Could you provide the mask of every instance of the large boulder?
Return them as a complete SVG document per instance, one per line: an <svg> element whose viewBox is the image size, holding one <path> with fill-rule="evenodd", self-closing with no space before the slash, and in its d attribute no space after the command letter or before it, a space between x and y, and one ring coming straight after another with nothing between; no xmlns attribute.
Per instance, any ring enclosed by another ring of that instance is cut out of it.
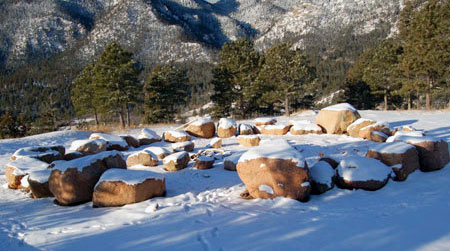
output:
<svg viewBox="0 0 450 251"><path fill-rule="evenodd" d="M261 140L259 136L255 135L241 135L237 137L237 140L239 144L245 147L249 147L258 146Z"/></svg>
<svg viewBox="0 0 450 251"><path fill-rule="evenodd" d="M91 200L94 187L105 170L112 168L119 168L126 169L126 164L121 153L117 151L107 151L92 155L90 155L70 161L58 161L53 163L53 169L49 178L49 187L51 192L55 197L57 201L60 205L74 205L89 201Z"/></svg>
<svg viewBox="0 0 450 251"><path fill-rule="evenodd" d="M190 157L188 153L184 151L180 152L178 152L170 155L164 158L163 161L164 169L168 171L178 171L185 168L189 162L190 161Z"/></svg>
<svg viewBox="0 0 450 251"><path fill-rule="evenodd" d="M214 148L221 148L222 146L222 139L220 138L214 138L210 141L209 146L209 147Z"/></svg>
<svg viewBox="0 0 450 251"><path fill-rule="evenodd" d="M380 132L384 134L383 136L386 135L385 138L389 137L391 134L391 132L389 128L389 124L388 123L383 121L384 122L378 122L374 124L371 124L360 129L358 134L360 138L376 141L377 142L373 137L377 135L376 133L374 134L373 132Z"/></svg>
<svg viewBox="0 0 450 251"><path fill-rule="evenodd" d="M151 151L147 149L143 150L135 153L129 156L128 157L126 161L127 166L130 167L136 165L153 166L157 166L159 162L159 160L156 154L155 154Z"/></svg>
<svg viewBox="0 0 450 251"><path fill-rule="evenodd" d="M76 151L81 153L85 155L95 154L101 152L106 151L108 145L106 141L102 139L87 139L85 140L76 140L72 142L70 147L69 150L72 151Z"/></svg>
<svg viewBox="0 0 450 251"><path fill-rule="evenodd" d="M146 150L151 151L153 153L157 156L158 160L162 160L163 159L167 156L173 153L172 151L165 147L148 147L143 150Z"/></svg>
<svg viewBox="0 0 450 251"><path fill-rule="evenodd" d="M121 135L120 137L126 141L130 148L131 147L136 148L140 147L139 140L133 136L129 135Z"/></svg>
<svg viewBox="0 0 450 251"><path fill-rule="evenodd" d="M30 158L34 158L42 161L48 163L50 163L56 160L63 160L64 158L65 150L64 146L58 145L54 146L45 146L27 147L18 149L13 155L12 154L11 160L15 160L21 158L27 157Z"/></svg>
<svg viewBox="0 0 450 251"><path fill-rule="evenodd" d="M239 124L238 129L238 133L236 134L241 135L250 135L255 134L255 130L254 130L253 126L252 126L248 124Z"/></svg>
<svg viewBox="0 0 450 251"><path fill-rule="evenodd" d="M143 128L138 136L139 144L142 145L148 145L157 142L161 141L161 137L155 132L152 130L148 128Z"/></svg>
<svg viewBox="0 0 450 251"><path fill-rule="evenodd" d="M189 124L187 128L186 127L186 132L193 136L203 138L210 138L214 137L215 133L215 127L214 123L211 119L205 118L206 119L201 119Z"/></svg>
<svg viewBox="0 0 450 251"><path fill-rule="evenodd" d="M21 157L6 164L5 169L5 175L7 183L9 188L14 189L28 188L27 176L30 172L38 170L42 170L48 168L49 164L35 158L25 157Z"/></svg>
<svg viewBox="0 0 450 251"><path fill-rule="evenodd" d="M277 121L276 119L272 118L256 118L254 121L255 125L258 126L274 125Z"/></svg>
<svg viewBox="0 0 450 251"><path fill-rule="evenodd" d="M103 173L94 190L92 199L94 207L112 207L141 202L157 196L163 196L165 192L165 179L162 175L149 171L117 169L109 169Z"/></svg>
<svg viewBox="0 0 450 251"><path fill-rule="evenodd" d="M210 169L212 168L215 161L216 160L212 157L206 156L200 156L196 158L194 165L195 168L202 170L206 169Z"/></svg>
<svg viewBox="0 0 450 251"><path fill-rule="evenodd" d="M217 129L217 133L218 137L223 138L227 138L235 136L237 131L237 125L235 121L233 119L229 118L221 118L219 121L219 123Z"/></svg>
<svg viewBox="0 0 450 251"><path fill-rule="evenodd" d="M175 151L184 151L191 152L193 151L195 146L194 142L190 141L187 141L183 142L173 143L171 146L174 152Z"/></svg>
<svg viewBox="0 0 450 251"><path fill-rule="evenodd" d="M268 144L252 148L241 156L236 168L239 176L246 187L250 195L254 198L259 198L270 199L281 196L302 201L308 200L311 189L310 182L309 171L306 163L297 150L290 146L288 142L284 140L273 140Z"/></svg>
<svg viewBox="0 0 450 251"><path fill-rule="evenodd" d="M401 141L415 146L418 152L419 156L420 166L420 170L425 172L439 170L446 166L447 163L449 163L449 156L448 143L444 140L428 136L422 137L418 137L402 135L398 136L396 133L394 141Z"/></svg>
<svg viewBox="0 0 450 251"><path fill-rule="evenodd" d="M351 105L347 103L341 103L324 108L320 111L316 119L316 123L324 129L326 133L331 134L344 134L346 131L348 126L360 118L360 116L356 108Z"/></svg>
<svg viewBox="0 0 450 251"><path fill-rule="evenodd" d="M322 134L322 128L319 126L315 124L309 123L295 123L290 129L290 133L293 135L315 134Z"/></svg>
<svg viewBox="0 0 450 251"><path fill-rule="evenodd" d="M370 147L366 155L366 157L377 159L389 166L391 166L395 174L395 180L401 181L406 180L409 174L420 168L418 153L414 146L403 142L394 142L388 143L380 144L374 147Z"/></svg>
<svg viewBox="0 0 450 251"><path fill-rule="evenodd" d="M342 159L339 164L337 168L337 182L338 186L342 188L353 189L361 189L365 190L374 191L379 189L383 187L388 181L393 170L378 160L372 158L368 158L359 156L349 156Z"/></svg>
<svg viewBox="0 0 450 251"><path fill-rule="evenodd" d="M32 171L29 175L28 180L28 182L33 198L38 198L53 197L53 195L50 190L49 187L49 182L48 182L50 174L51 174L52 170L51 168L47 168L45 169Z"/></svg>
<svg viewBox="0 0 450 251"><path fill-rule="evenodd" d="M329 190L330 190L334 187L334 183L336 172L332 166L326 161L320 161L313 165L310 169L311 184L312 190L312 194L320 194L324 193Z"/></svg>
<svg viewBox="0 0 450 251"><path fill-rule="evenodd" d="M261 130L260 130L262 134L273 135L285 135L289 130L291 126L289 125L268 125L261 127Z"/></svg>
<svg viewBox="0 0 450 251"><path fill-rule="evenodd" d="M164 141L172 143L179 142L191 141L191 137L189 134L182 130L169 130L171 131L167 131L163 134L164 136Z"/></svg>
<svg viewBox="0 0 450 251"><path fill-rule="evenodd" d="M121 137L117 135L110 134L104 133L94 133L90 135L89 139L101 139L105 141L106 141L107 146L107 150L111 150L124 151L128 150L129 147L127 142Z"/></svg>
<svg viewBox="0 0 450 251"><path fill-rule="evenodd" d="M360 118L359 118L348 126L346 130L348 135L352 137L359 137L359 133L361 129L365 127L376 123L376 121L370 119Z"/></svg>

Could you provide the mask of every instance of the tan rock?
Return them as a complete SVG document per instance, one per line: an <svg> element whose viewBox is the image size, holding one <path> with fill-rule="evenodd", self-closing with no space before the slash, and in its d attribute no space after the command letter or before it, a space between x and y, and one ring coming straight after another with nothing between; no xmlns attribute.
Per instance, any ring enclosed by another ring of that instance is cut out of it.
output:
<svg viewBox="0 0 450 251"><path fill-rule="evenodd" d="M141 146L144 145L148 145L156 142L160 142L161 141L161 137L155 132L152 130L148 128L143 128L138 136L139 143Z"/></svg>
<svg viewBox="0 0 450 251"><path fill-rule="evenodd" d="M272 118L258 118L254 120L256 126L257 126L274 125L277 121L276 119Z"/></svg>
<svg viewBox="0 0 450 251"><path fill-rule="evenodd" d="M241 124L237 127L239 128L238 133L240 135L251 135L255 134L255 130L254 130L253 126L252 126L248 124Z"/></svg>
<svg viewBox="0 0 450 251"><path fill-rule="evenodd" d="M137 148L140 147L139 140L133 136L129 135L122 135L121 138L125 140L127 143L129 147Z"/></svg>
<svg viewBox="0 0 450 251"><path fill-rule="evenodd" d="M158 160L162 160L163 159L167 156L174 153L165 147L148 147L143 150L147 150L153 153L157 156Z"/></svg>
<svg viewBox="0 0 450 251"><path fill-rule="evenodd" d="M149 150L145 149L141 151L140 151L129 156L126 161L127 167L130 167L136 165L153 166L157 166L159 162L158 156Z"/></svg>
<svg viewBox="0 0 450 251"><path fill-rule="evenodd" d="M376 142L377 142L381 143L386 141L389 136L388 136L382 132L378 131L373 131L372 130L371 135L369 140Z"/></svg>
<svg viewBox="0 0 450 251"><path fill-rule="evenodd" d="M291 126L289 125L267 125L261 128L261 132L262 134L273 135L285 135L289 130Z"/></svg>
<svg viewBox="0 0 450 251"><path fill-rule="evenodd" d="M194 167L201 170L207 169L211 169L212 168L215 161L214 158L206 156L199 156L195 161Z"/></svg>
<svg viewBox="0 0 450 251"><path fill-rule="evenodd" d="M33 198L38 198L53 197L53 195L50 190L49 188L49 184L48 180L52 170L51 168L46 168L46 169L34 171L31 172L28 178L28 181L29 185Z"/></svg>
<svg viewBox="0 0 450 251"><path fill-rule="evenodd" d="M347 127L347 134L352 137L359 137L359 133L361 129L365 127L376 123L377 122L369 119L360 118L358 119Z"/></svg>
<svg viewBox="0 0 450 251"><path fill-rule="evenodd" d="M85 140L76 140L72 142L70 147L69 150L73 152L74 151L80 152L81 153L85 155L95 154L101 152L106 151L107 147L107 143L105 140L101 139L87 139Z"/></svg>
<svg viewBox="0 0 450 251"><path fill-rule="evenodd" d="M191 152L193 151L195 146L194 142L190 141L187 141L183 142L173 143L171 146L174 151L184 151Z"/></svg>
<svg viewBox="0 0 450 251"><path fill-rule="evenodd" d="M191 139L190 135L184 131L180 130L173 130L169 131L166 131L164 134L164 141L173 143L177 142L181 142L190 141Z"/></svg>
<svg viewBox="0 0 450 251"><path fill-rule="evenodd" d="M221 148L222 146L222 139L220 138L213 138L210 143L209 146L212 148Z"/></svg>
<svg viewBox="0 0 450 251"><path fill-rule="evenodd" d="M14 160L25 157L34 158L42 161L48 163L50 163L56 160L62 160L64 159L65 149L63 146L46 146L44 147L38 146L34 147L29 147L21 148L16 151L11 158L11 160Z"/></svg>
<svg viewBox="0 0 450 251"><path fill-rule="evenodd" d="M6 164L5 169L5 175L8 186L11 189L20 189L27 188L29 184L21 185L23 180L30 172L38 170L43 170L50 166L49 164L34 158L26 157L21 157L17 159Z"/></svg>
<svg viewBox="0 0 450 251"><path fill-rule="evenodd" d="M117 168L126 169L126 164L120 152L116 151L107 151L96 154L87 156L70 161L59 161L53 163L54 167L49 178L49 188L51 192L55 197L57 201L60 205L74 205L89 201L91 200L94 187L105 170L112 168Z"/></svg>
<svg viewBox="0 0 450 251"><path fill-rule="evenodd" d="M163 196L165 192L165 180L162 176L152 172L135 170L117 169L110 169L103 173L103 174L95 187L92 198L94 207L115 207L144 201L154 197Z"/></svg>
<svg viewBox="0 0 450 251"><path fill-rule="evenodd" d="M360 116L357 110L351 105L346 103L334 105L325 108L320 111L316 119L316 123L323 128L326 133L331 134L342 134L346 132L348 126L358 119Z"/></svg>
<svg viewBox="0 0 450 251"><path fill-rule="evenodd" d="M386 136L384 141L376 141L379 142L384 142L391 133L389 127L389 125L385 122L377 122L377 123L369 125L360 129L359 133L359 137L365 139L372 140L372 139L377 137L377 135L375 135L371 132L378 131L384 133Z"/></svg>
<svg viewBox="0 0 450 251"><path fill-rule="evenodd" d="M227 138L235 136L237 131L237 127L236 123L233 119L229 118L221 118L218 125L217 132L218 137L223 138Z"/></svg>
<svg viewBox="0 0 450 251"><path fill-rule="evenodd" d="M420 168L418 153L414 146L403 142L393 142L391 143L380 144L374 147L369 148L366 157L377 159L389 166L391 166L395 174L395 180L400 181L406 180L409 174Z"/></svg>
<svg viewBox="0 0 450 251"><path fill-rule="evenodd" d="M189 162L190 161L190 157L188 153L184 151L180 152L178 152L170 155L163 159L164 169L168 171L178 171L185 168Z"/></svg>
<svg viewBox="0 0 450 251"><path fill-rule="evenodd" d="M322 134L322 129L320 126L310 123L312 124L297 124L291 127L290 129L290 133L293 135L315 134Z"/></svg>
<svg viewBox="0 0 450 251"><path fill-rule="evenodd" d="M89 139L101 139L105 141L107 145L106 150L110 151L111 150L124 151L128 150L129 147L127 142L121 137L120 136L106 133L94 133L90 135Z"/></svg>
<svg viewBox="0 0 450 251"><path fill-rule="evenodd" d="M241 135L237 137L237 139L238 143L243 146L248 147L258 146L260 142L260 137L256 135Z"/></svg>
<svg viewBox="0 0 450 251"><path fill-rule="evenodd" d="M192 123L186 128L186 132L193 136L203 138L210 138L214 137L215 133L215 126L213 121L209 119L202 119Z"/></svg>

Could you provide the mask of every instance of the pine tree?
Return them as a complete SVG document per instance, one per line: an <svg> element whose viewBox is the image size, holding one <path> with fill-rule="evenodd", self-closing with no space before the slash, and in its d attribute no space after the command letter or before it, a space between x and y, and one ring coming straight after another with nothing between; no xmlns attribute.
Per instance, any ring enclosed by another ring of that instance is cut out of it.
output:
<svg viewBox="0 0 450 251"><path fill-rule="evenodd" d="M151 123L168 122L172 122L179 107L181 105L186 103L186 84L188 80L186 71L182 69L177 68L172 65L164 65L160 66L156 66L153 70L148 80L144 85L145 101L144 106L147 122Z"/></svg>
<svg viewBox="0 0 450 251"><path fill-rule="evenodd" d="M338 98L338 102L346 102L351 104L359 109L369 109L373 108L373 95L372 97L370 86L365 83L364 81L351 78L347 78L343 88L343 94Z"/></svg>
<svg viewBox="0 0 450 251"><path fill-rule="evenodd" d="M94 78L95 80L94 64L90 64L83 69L83 70L77 77L74 82L72 86L72 91L71 100L74 107L75 111L78 116L87 115L94 115L97 127L99 125L98 112L97 104L98 100L96 99L95 92L95 85Z"/></svg>
<svg viewBox="0 0 450 251"><path fill-rule="evenodd" d="M212 96L211 95L211 100L214 104L212 118L218 119L223 117L227 117L231 115L230 113L232 109L232 105L234 98L231 81L230 79L231 77L229 73L226 68L217 67L212 70L213 76L211 83L214 87L214 92Z"/></svg>
<svg viewBox="0 0 450 251"><path fill-rule="evenodd" d="M13 118L9 112L7 112L1 116L0 121L0 138L11 138L16 136L16 133L15 122Z"/></svg>
<svg viewBox="0 0 450 251"><path fill-rule="evenodd" d="M315 79L315 68L310 66L309 63L304 55L299 49L293 50L291 49L292 45L289 43L281 43L270 48L267 52L264 64L258 76L258 88L262 93L261 102L266 103L283 103L286 116L290 115L291 100L297 99L304 94L304 88Z"/></svg>

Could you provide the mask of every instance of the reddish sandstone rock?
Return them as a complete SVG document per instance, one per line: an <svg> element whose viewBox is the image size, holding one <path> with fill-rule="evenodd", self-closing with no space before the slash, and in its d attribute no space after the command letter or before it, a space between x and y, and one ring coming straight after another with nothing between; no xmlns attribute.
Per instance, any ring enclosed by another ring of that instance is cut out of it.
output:
<svg viewBox="0 0 450 251"><path fill-rule="evenodd" d="M168 149L169 148L163 147L148 147L143 150L147 150L153 153L157 156L158 160L162 160L163 159L167 156L173 153L173 152Z"/></svg>
<svg viewBox="0 0 450 251"><path fill-rule="evenodd" d="M290 133L293 135L315 134L322 134L322 128L319 126L315 124L310 123L308 124L303 124L297 123L290 128Z"/></svg>
<svg viewBox="0 0 450 251"><path fill-rule="evenodd" d="M168 171L178 171L185 168L189 162L190 158L188 153L184 151L180 152L178 152L170 155L166 157L163 159L164 169Z"/></svg>
<svg viewBox="0 0 450 251"><path fill-rule="evenodd" d="M320 194L324 193L329 190L331 190L334 186L334 182L336 173L332 166L327 162L325 161L320 161L313 165L310 169L311 184L312 190L312 194Z"/></svg>
<svg viewBox="0 0 450 251"><path fill-rule="evenodd" d="M159 161L158 156L149 150L145 149L141 151L140 151L129 156L126 161L127 167L130 167L136 165L153 166L157 166Z"/></svg>
<svg viewBox="0 0 450 251"><path fill-rule="evenodd" d="M359 133L361 129L365 127L376 123L377 122L369 119L359 118L347 127L347 134L352 137L359 137Z"/></svg>
<svg viewBox="0 0 450 251"><path fill-rule="evenodd" d="M236 135L237 127L236 123L233 119L229 118L221 118L218 125L217 132L218 137L223 138L227 138L232 137Z"/></svg>
<svg viewBox="0 0 450 251"><path fill-rule="evenodd" d="M107 147L106 149L108 150L127 151L129 147L127 142L119 136L111 134L103 133L94 133L90 135L89 139L101 139L105 141L106 141Z"/></svg>
<svg viewBox="0 0 450 251"><path fill-rule="evenodd" d="M186 128L186 132L193 136L203 138L210 138L214 137L215 133L215 127L214 122L210 119L202 119L192 123Z"/></svg>
<svg viewBox="0 0 450 251"><path fill-rule="evenodd" d="M107 143L105 140L101 139L89 139L85 140L76 140L72 142L70 147L69 150L79 152L85 155L95 154L101 152L106 151L107 147Z"/></svg>
<svg viewBox="0 0 450 251"><path fill-rule="evenodd" d="M141 146L144 145L148 145L156 142L160 142L161 141L161 137L155 132L152 130L148 128L143 128L138 136L139 143Z"/></svg>
<svg viewBox="0 0 450 251"><path fill-rule="evenodd" d="M206 156L199 156L195 161L194 167L198 169L204 170L205 169L210 169L212 168L215 161L214 158Z"/></svg>
<svg viewBox="0 0 450 251"><path fill-rule="evenodd" d="M250 135L255 134L255 130L252 125L246 124L239 124L238 129L238 135Z"/></svg>
<svg viewBox="0 0 450 251"><path fill-rule="evenodd" d="M256 135L241 135L237 137L237 139L238 143L243 146L248 147L258 146L260 142L260 137Z"/></svg>
<svg viewBox="0 0 450 251"><path fill-rule="evenodd" d="M166 131L164 134L164 141L173 143L177 142L181 142L190 141L191 139L190 135L184 131L180 130L169 130L171 131Z"/></svg>
<svg viewBox="0 0 450 251"><path fill-rule="evenodd" d="M183 142L173 143L171 146L174 151L184 151L191 152L193 151L195 146L194 142L190 141L187 141Z"/></svg>
<svg viewBox="0 0 450 251"><path fill-rule="evenodd" d="M23 180L30 172L38 170L43 170L49 167L49 164L34 158L25 157L21 157L17 159L6 164L5 169L5 174L6 180L10 189L17 189L28 188L28 184L22 184L24 180ZM29 182L24 182L27 183Z"/></svg>
<svg viewBox="0 0 450 251"><path fill-rule="evenodd" d="M291 126L289 125L268 125L261 128L261 132L262 134L273 135L285 135L289 130Z"/></svg>
<svg viewBox="0 0 450 251"><path fill-rule="evenodd" d="M45 168L47 169L32 171L29 176L28 181L29 185L33 198L38 198L53 197L53 195L50 190L49 188L49 184L48 180L52 170L51 168Z"/></svg>
<svg viewBox="0 0 450 251"><path fill-rule="evenodd" d="M382 132L382 133L386 135L387 136L382 135L383 137L387 139L387 137L391 134L388 123L386 122L378 122L374 124L371 124L360 129L359 133L359 137L365 139L372 140L378 142L383 142L386 140L382 141L378 141L374 138L377 137L377 134L373 134L374 131Z"/></svg>
<svg viewBox="0 0 450 251"><path fill-rule="evenodd" d="M324 129L326 133L331 134L342 134L346 132L348 126L360 118L358 111L354 107L347 103L342 103L327 107L321 110L318 115L316 119L316 123Z"/></svg>
<svg viewBox="0 0 450 251"><path fill-rule="evenodd" d="M209 144L210 147L213 148L221 148L222 146L222 139L220 138L213 138Z"/></svg>
<svg viewBox="0 0 450 251"><path fill-rule="evenodd" d="M14 160L25 157L37 159L47 163L50 163L56 160L64 160L65 148L62 146L56 145L58 146L41 146L29 147L21 148L16 151L11 158L11 160Z"/></svg>

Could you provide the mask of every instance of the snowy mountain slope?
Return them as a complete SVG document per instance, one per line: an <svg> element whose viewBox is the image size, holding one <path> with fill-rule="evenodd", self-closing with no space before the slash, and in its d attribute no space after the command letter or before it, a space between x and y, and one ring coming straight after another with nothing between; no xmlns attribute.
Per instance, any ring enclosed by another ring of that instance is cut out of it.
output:
<svg viewBox="0 0 450 251"><path fill-rule="evenodd" d="M343 190L336 188L320 196L313 196L309 202L303 203L289 199L261 200L243 200L238 196L244 189L236 172L223 171L222 163L218 162L212 170L196 170L191 166L178 172L167 173L159 166L150 169L165 174L167 182L167 195L163 198L157 198L119 208L93 208L91 203L70 207L55 206L50 199L32 199L19 191L6 189L4 176L0 175L0 250L33 250L40 249L89 250L108 249L159 250L279 250L317 249L328 250L448 250L450 246L449 208L450 204L450 164L440 171L425 173L416 170L405 182L389 181L386 187L376 192ZM307 158L309 166L316 162L320 152L330 155L361 155L375 143L345 136L333 135L313 135L293 136L280 136L287 139ZM392 126L411 125L419 129L426 129L429 135L443 138L450 143L449 112L401 112L361 111L361 117L392 122ZM72 140L89 137L87 132L57 132L19 139L0 141L0 174L4 173L4 165L11 154L19 147L38 144L52 144L61 143L68 146ZM224 148L235 152L246 150L237 145L235 138L228 138L223 141ZM315 120L315 115L309 112L296 115L297 119ZM209 140L195 139L196 151L205 147ZM170 128L154 127L159 134ZM287 123L288 119L280 116L279 121ZM126 155L139 150L131 149ZM131 134L137 134L138 130L131 130ZM263 135L266 139L275 137Z"/></svg>

